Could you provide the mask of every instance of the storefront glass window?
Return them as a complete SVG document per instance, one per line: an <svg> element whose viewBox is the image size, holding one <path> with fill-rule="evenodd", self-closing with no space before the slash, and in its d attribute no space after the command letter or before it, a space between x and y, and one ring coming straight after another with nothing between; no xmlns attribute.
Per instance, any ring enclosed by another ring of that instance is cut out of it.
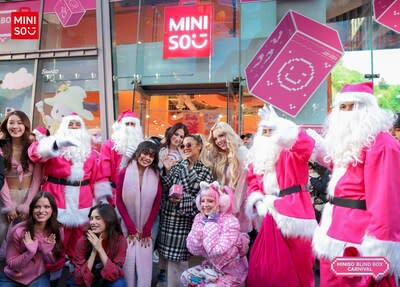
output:
<svg viewBox="0 0 400 287"><path fill-rule="evenodd" d="M53 1L45 1L42 23L42 27L40 49L55 49L72 48L93 47L97 47L96 0L87 0L83 1L71 0L66 1L57 1L66 5L77 7L72 14L59 5L55 5Z"/></svg>
<svg viewBox="0 0 400 287"><path fill-rule="evenodd" d="M37 87L35 101L34 120L34 124L46 126L53 134L58 127L63 116L69 115L72 113L76 113L84 119L88 128L100 127L100 109L97 72L97 60L94 58L73 58L69 59L61 59L43 60L39 62Z"/></svg>
<svg viewBox="0 0 400 287"><path fill-rule="evenodd" d="M213 83L230 81L233 77L238 75L239 67L238 47L239 43L239 7L236 1L210 1L205 4L213 4L212 35L212 55L208 57L172 58L167 59L163 57L164 16L165 8L171 6L179 10L180 5L175 1L147 1L119 1L110 3L113 36L114 74L118 81L118 89L128 89L134 73L139 75L142 84L147 85L199 83ZM128 76L131 80L123 80Z"/></svg>
<svg viewBox="0 0 400 287"><path fill-rule="evenodd" d="M32 59L27 61L20 61L0 62L0 81L1 79L0 88L0 121L3 119L7 111L16 110L24 111L31 119L32 91L34 80L34 70L33 72L34 62Z"/></svg>

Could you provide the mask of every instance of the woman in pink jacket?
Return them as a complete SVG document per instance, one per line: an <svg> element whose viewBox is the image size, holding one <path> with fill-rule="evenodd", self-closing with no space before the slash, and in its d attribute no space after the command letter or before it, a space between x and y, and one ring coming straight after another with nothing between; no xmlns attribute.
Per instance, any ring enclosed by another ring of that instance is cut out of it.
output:
<svg viewBox="0 0 400 287"><path fill-rule="evenodd" d="M233 195L229 188L220 189L217 181L210 184L201 181L200 186L201 189L196 199L196 204L200 212L195 218L191 231L188 236L187 241L187 248L192 254L204 257L206 260L200 265L191 268L182 273L181 280L182 286L189 286L190 283L213 284L213 286L244 286L245 281L247 276L248 266L246 255L248 248L249 239L247 234L240 232L240 227L238 219L232 214L233 206Z"/></svg>
<svg viewBox="0 0 400 287"><path fill-rule="evenodd" d="M4 184L1 188L0 193L0 244L4 241L10 225L26 219L28 214L30 202L39 189L41 181L41 168L40 164L35 164L29 159L28 155L30 128L30 122L28 117L23 111L14 111L9 113L0 126L0 133L3 135L1 141L0 154L4 159Z"/></svg>
<svg viewBox="0 0 400 287"><path fill-rule="evenodd" d="M61 225L57 222L57 207L54 199L52 195L46 192L40 192L33 198L29 208L29 212L26 220L14 226L8 238L6 262L4 273L0 273L0 286L31 286L50 287L50 280L48 272L48 265L58 262L63 263L63 245Z"/></svg>

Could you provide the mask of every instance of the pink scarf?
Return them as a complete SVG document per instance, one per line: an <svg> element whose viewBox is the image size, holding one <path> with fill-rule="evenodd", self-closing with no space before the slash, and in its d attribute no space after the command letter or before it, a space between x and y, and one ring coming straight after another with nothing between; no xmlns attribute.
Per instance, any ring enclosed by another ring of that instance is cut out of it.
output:
<svg viewBox="0 0 400 287"><path fill-rule="evenodd" d="M138 231L142 232L145 224L150 214L157 193L159 182L159 178L158 173L154 172L152 168L146 168L143 177L141 187L139 180L139 173L136 161L132 161L128 167L127 167L123 185L122 198L128 213L131 219L134 223Z"/></svg>

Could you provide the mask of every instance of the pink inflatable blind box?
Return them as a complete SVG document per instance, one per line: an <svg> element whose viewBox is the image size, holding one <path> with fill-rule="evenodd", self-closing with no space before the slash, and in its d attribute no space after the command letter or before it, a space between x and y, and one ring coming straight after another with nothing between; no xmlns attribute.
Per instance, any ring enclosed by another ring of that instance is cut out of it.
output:
<svg viewBox="0 0 400 287"><path fill-rule="evenodd" d="M373 0L374 7L374 14L376 22L377 22L396 32L400 33L400 0L392 1L394 0Z"/></svg>
<svg viewBox="0 0 400 287"><path fill-rule="evenodd" d="M54 10L57 16L63 27L69 27L78 25L80 21L84 15L86 11L82 4L79 0L58 0L54 6Z"/></svg>
<svg viewBox="0 0 400 287"><path fill-rule="evenodd" d="M297 116L315 91L325 79L344 53L337 31L312 19L306 17L294 11L289 11L278 24L275 29L262 45L245 69L247 85L250 92L255 96L274 106L293 117Z"/></svg>

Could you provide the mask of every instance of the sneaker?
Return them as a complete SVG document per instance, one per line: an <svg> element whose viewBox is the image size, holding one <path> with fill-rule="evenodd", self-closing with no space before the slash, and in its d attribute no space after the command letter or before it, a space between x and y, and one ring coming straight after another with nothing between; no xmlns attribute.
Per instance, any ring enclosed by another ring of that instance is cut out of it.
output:
<svg viewBox="0 0 400 287"><path fill-rule="evenodd" d="M152 259L153 263L159 263L159 257L158 250L156 250L153 252Z"/></svg>

